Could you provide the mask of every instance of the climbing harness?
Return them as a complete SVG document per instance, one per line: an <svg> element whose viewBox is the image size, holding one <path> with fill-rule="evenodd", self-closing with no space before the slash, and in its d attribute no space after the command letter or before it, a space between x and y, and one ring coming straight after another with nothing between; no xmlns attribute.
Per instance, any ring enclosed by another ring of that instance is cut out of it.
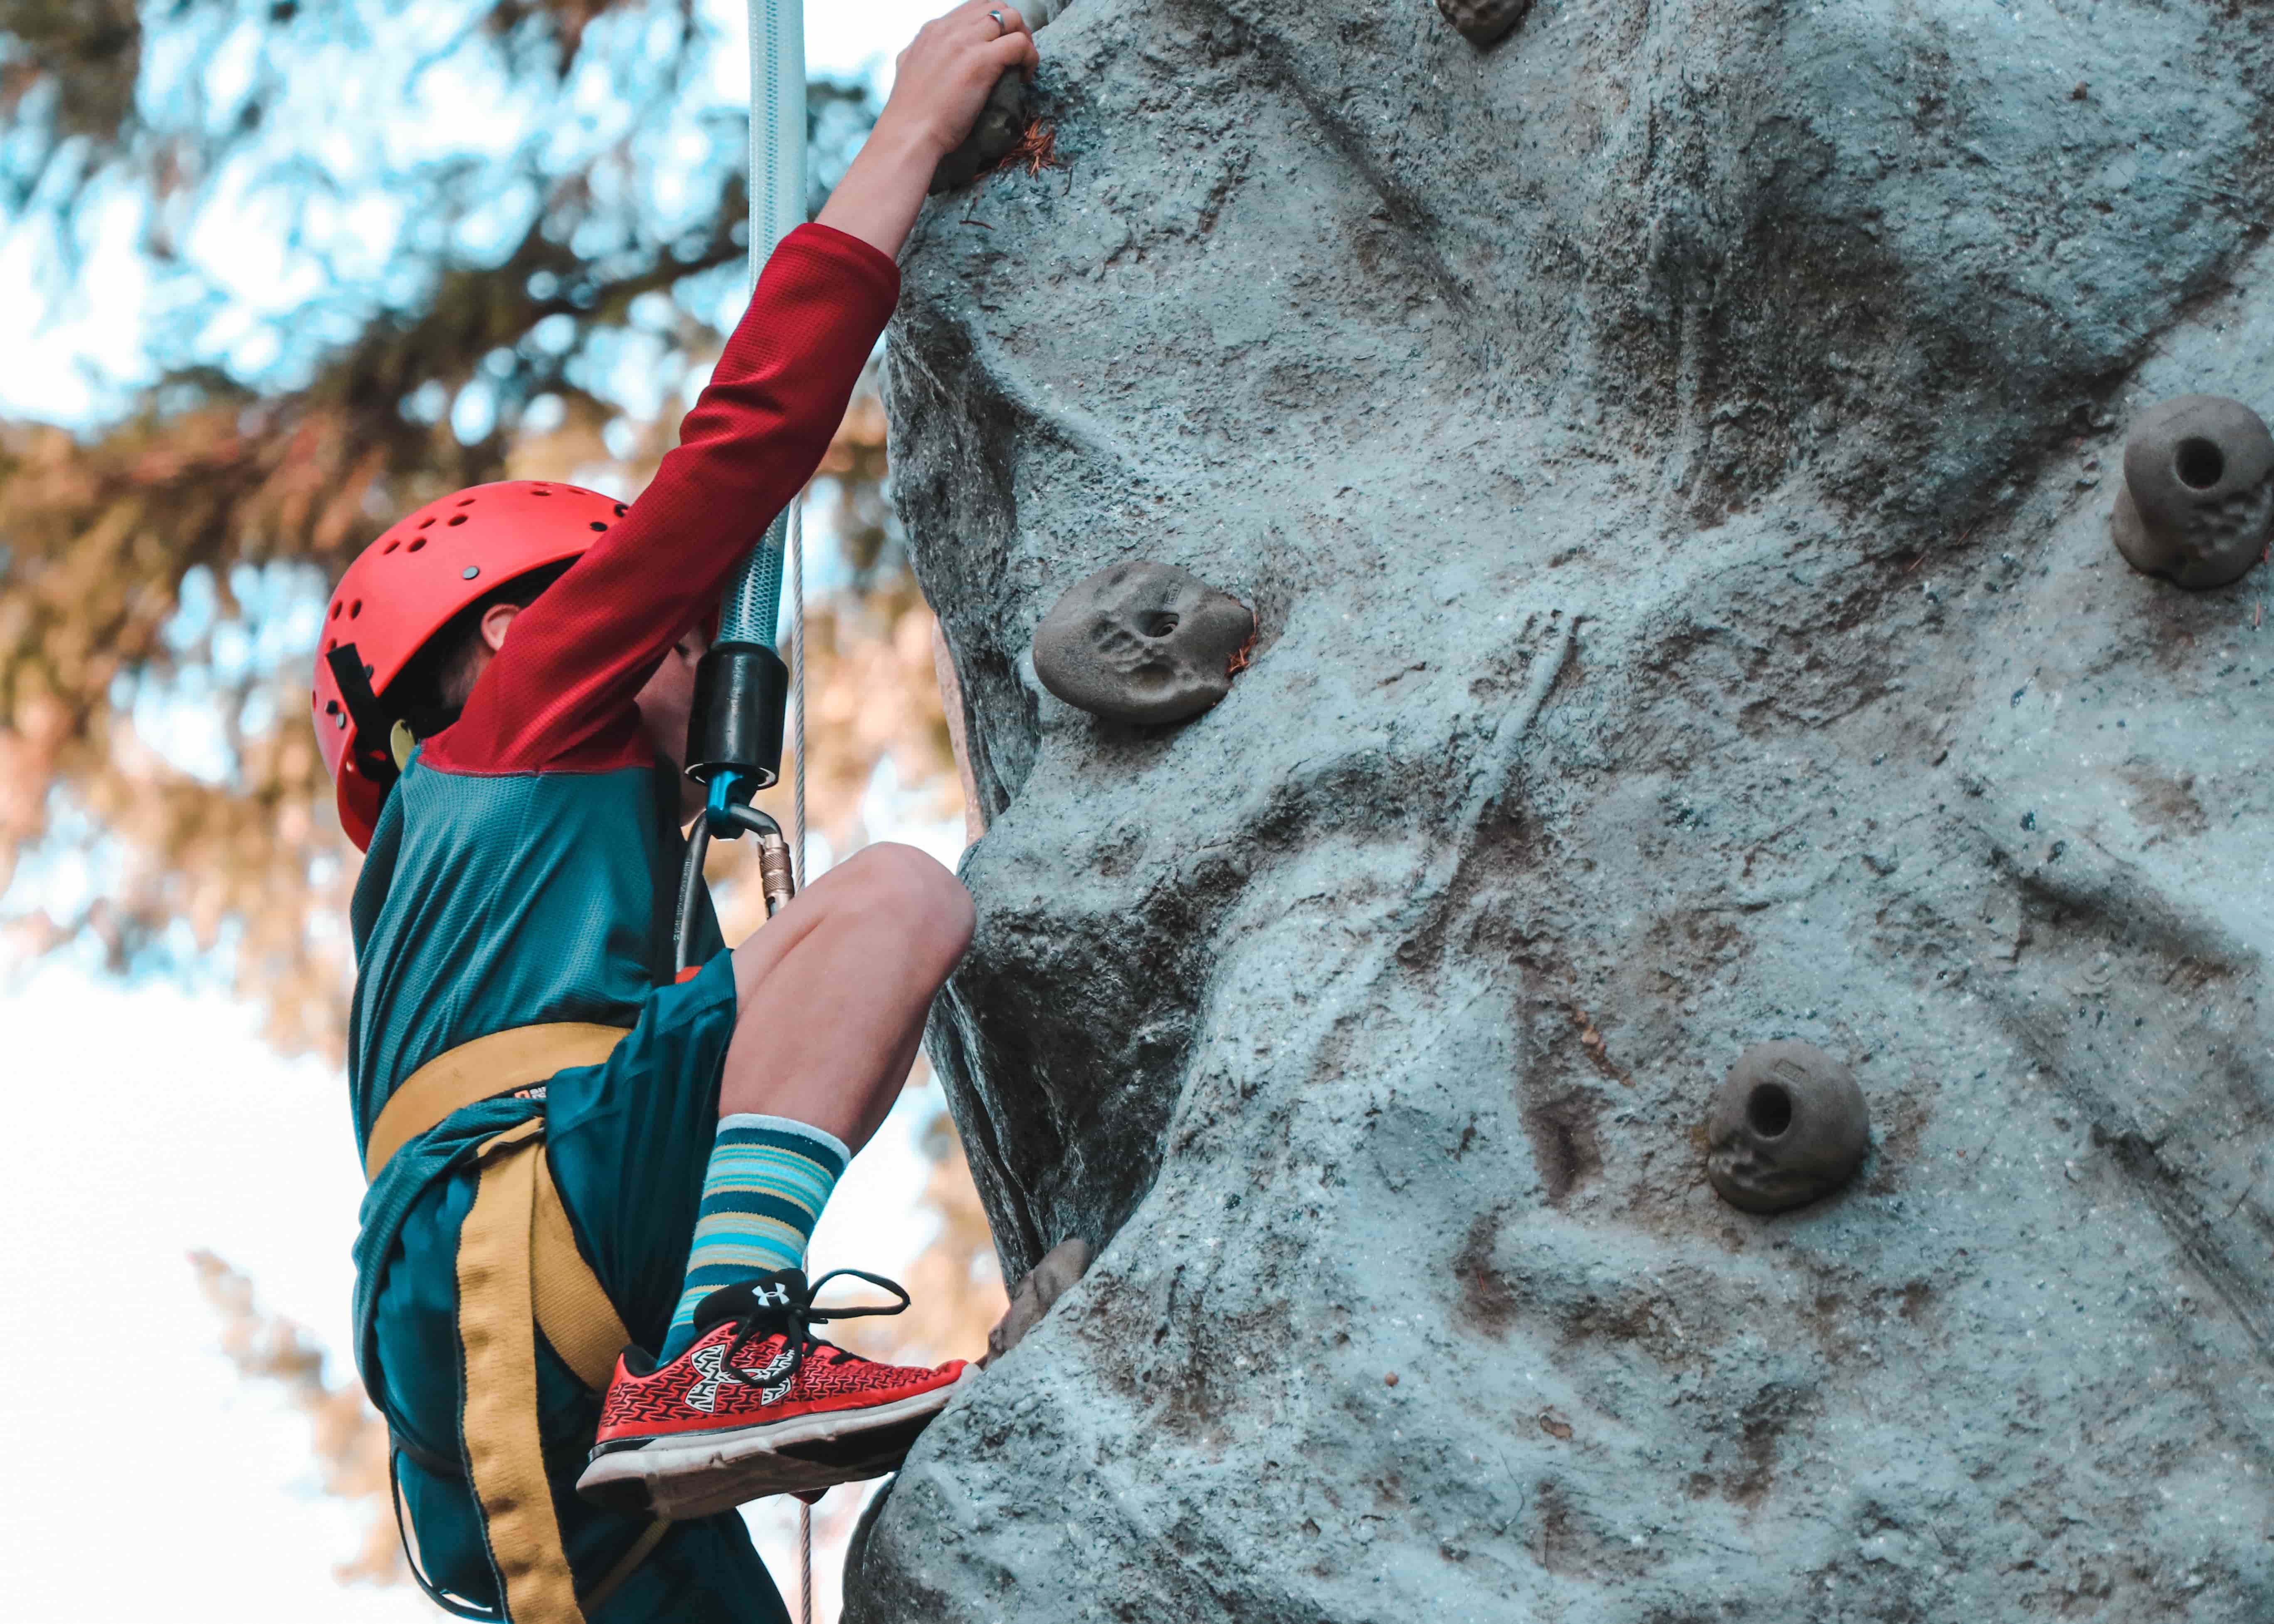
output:
<svg viewBox="0 0 2274 1624"><path fill-rule="evenodd" d="M486 1609L443 1591L428 1578L411 1545L399 1488L400 1440L390 1447L390 1493L408 1567L428 1599L457 1617L523 1624L581 1624L650 1554L669 1529L665 1520L652 1522L600 1583L580 1598L561 1544L538 1432L535 1339L538 1333L589 1392L603 1394L629 1334L579 1248L544 1153L544 1117L537 1115L490 1137L472 1152L479 1174L474 1200L462 1224L456 1261L459 1338L464 1366L463 1475L481 1508L486 1538L503 1588L502 1606ZM467 1106L537 1089L564 1068L603 1063L627 1034L623 1028L585 1023L557 1023L508 1029L455 1048L416 1071L392 1095L365 1142L365 1174L374 1183L401 1148ZM445 1476L459 1476L459 1463L419 1456L421 1466Z"/></svg>

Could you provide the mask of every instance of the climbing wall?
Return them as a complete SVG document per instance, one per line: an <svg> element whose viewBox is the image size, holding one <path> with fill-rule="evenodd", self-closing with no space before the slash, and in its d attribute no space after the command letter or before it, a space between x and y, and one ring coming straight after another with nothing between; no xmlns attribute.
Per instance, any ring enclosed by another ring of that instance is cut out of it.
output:
<svg viewBox="0 0 2274 1624"><path fill-rule="evenodd" d="M965 862L982 924L931 1037L1011 1279L1068 1237L1096 1249L1090 1273L927 1434L863 1541L847 1617L873 1621L1545 1620L1580 1624L2274 1618L2274 1066L2268 1062L2274 568L2202 592L2135 572L2111 543L2127 431L2160 402L2201 394L2274 411L2274 23L2226 0L1540 0L1528 8L1407 0L1078 0L1050 25L1036 95L1063 168L1002 172L929 206L889 352L896 492L960 683L986 833ZM1186 721L1133 724L1076 709L1035 675L1032 639L1078 583L1129 562L1181 569L1254 613L1228 695ZM1861 1169L1805 1206L1746 1211L1708 1180L1708 1116L1741 1055L1796 1042L1853 1079L1869 1116Z"/></svg>

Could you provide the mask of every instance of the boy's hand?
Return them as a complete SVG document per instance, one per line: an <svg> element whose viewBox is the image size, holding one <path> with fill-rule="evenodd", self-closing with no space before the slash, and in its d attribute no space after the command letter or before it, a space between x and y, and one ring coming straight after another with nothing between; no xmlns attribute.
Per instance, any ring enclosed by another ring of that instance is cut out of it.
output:
<svg viewBox="0 0 2274 1624"><path fill-rule="evenodd" d="M870 135L817 221L865 240L888 255L897 256L922 203L940 160L968 136L996 84L1007 71L1032 74L1040 59L1024 17L1006 0L969 0L925 26L899 57L895 86Z"/></svg>
<svg viewBox="0 0 2274 1624"><path fill-rule="evenodd" d="M944 157L968 136L987 99L1004 73L1014 70L1031 77L1040 58L1024 16L1005 0L968 0L923 27L897 59L895 86L875 128L878 136L905 132Z"/></svg>

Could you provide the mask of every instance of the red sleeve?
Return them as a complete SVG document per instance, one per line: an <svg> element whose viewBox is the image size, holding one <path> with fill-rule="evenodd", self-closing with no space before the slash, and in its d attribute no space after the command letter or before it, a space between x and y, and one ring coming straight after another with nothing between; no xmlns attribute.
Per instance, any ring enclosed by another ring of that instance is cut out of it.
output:
<svg viewBox="0 0 2274 1624"><path fill-rule="evenodd" d="M675 642L716 608L733 569L812 476L844 415L855 384L897 301L900 274L892 260L857 237L810 223L787 235L769 259L746 312L649 487L574 566L515 620L504 647L478 680L459 720L428 745L428 762L448 770L481 773L608 770L652 760L631 701Z"/></svg>

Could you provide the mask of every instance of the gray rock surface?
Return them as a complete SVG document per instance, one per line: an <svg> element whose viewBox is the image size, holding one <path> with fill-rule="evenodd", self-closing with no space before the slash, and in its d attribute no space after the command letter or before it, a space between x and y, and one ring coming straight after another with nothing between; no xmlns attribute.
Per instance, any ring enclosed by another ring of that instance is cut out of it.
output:
<svg viewBox="0 0 2274 1624"><path fill-rule="evenodd" d="M960 680L987 834L966 861L982 923L932 1039L1011 1278L1068 1235L1098 1249L1090 1274L928 1432L872 1527L848 1587L853 1620L1569 1620L1572 1624L2274 1618L2274 1268L2268 1041L2270 572L2200 595L2133 573L2109 543L2123 427L2158 399L2203 392L2274 408L2274 52L2263 6L2215 0L1542 0L1501 47L1480 55L1424 0L1081 0L1050 27L1037 94L1068 169L998 175L927 214L889 354L896 488ZM1180 564L1258 608L1257 659L1219 707L1165 736L1131 737L1040 692L1022 658L1036 624L1070 583L1133 557ZM1788 1036L1848 1063L1872 1103L1871 1158L1841 1194L1773 1218L1736 1212L1706 1186L1698 1128L1717 1082L1744 1048Z"/></svg>

